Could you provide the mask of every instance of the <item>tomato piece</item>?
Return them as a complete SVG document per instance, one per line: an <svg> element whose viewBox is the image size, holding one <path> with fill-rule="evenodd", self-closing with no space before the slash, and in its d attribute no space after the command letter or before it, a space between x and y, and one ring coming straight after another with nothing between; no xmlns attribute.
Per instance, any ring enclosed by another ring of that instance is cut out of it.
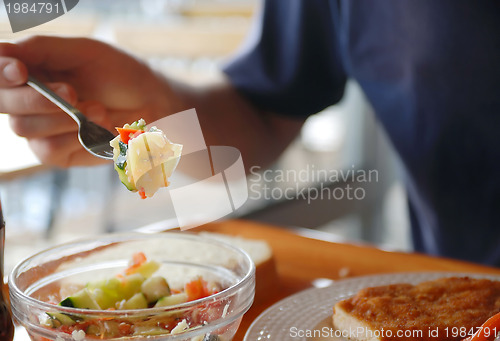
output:
<svg viewBox="0 0 500 341"><path fill-rule="evenodd" d="M188 301L191 301L209 296L209 295L206 290L206 282L200 277L196 278L198 279L192 280L192 281L185 284L185 291L188 297Z"/></svg>
<svg viewBox="0 0 500 341"><path fill-rule="evenodd" d="M138 192L141 198L142 199L146 199L147 197L145 193L144 189L140 189Z"/></svg>
<svg viewBox="0 0 500 341"><path fill-rule="evenodd" d="M137 266L141 265L147 261L147 259L146 255L142 252L135 252L132 257L132 261L133 265L137 265Z"/></svg>
<svg viewBox="0 0 500 341"><path fill-rule="evenodd" d="M496 337L496 333L500 332L500 312L491 317L485 322L481 326L478 331L473 336L463 340L472 341L485 341L492 340Z"/></svg>
<svg viewBox="0 0 500 341"><path fill-rule="evenodd" d="M61 325L59 328L60 331L64 333L70 334L75 330L75 326Z"/></svg>
<svg viewBox="0 0 500 341"><path fill-rule="evenodd" d="M144 130L133 129L129 128L119 128L117 127L116 129L118 132L120 136L121 141L127 144L128 144L129 140L136 137L141 134L145 132Z"/></svg>
<svg viewBox="0 0 500 341"><path fill-rule="evenodd" d="M147 261L147 259L146 255L142 252L137 252L133 254L132 259L132 264L125 270L125 274L128 275L135 273L135 270L140 266Z"/></svg>

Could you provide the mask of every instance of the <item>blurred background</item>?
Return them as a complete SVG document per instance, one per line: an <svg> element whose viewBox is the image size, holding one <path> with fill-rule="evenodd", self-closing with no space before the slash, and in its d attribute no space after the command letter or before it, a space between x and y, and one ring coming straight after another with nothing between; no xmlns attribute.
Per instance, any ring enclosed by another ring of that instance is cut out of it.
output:
<svg viewBox="0 0 500 341"><path fill-rule="evenodd" d="M277 224L288 228L305 227L311 236L337 241L369 243L391 250L411 251L405 193L399 178L399 163L357 84L349 81L343 101L338 104L310 117L297 138L266 175L252 172L249 176L249 201L233 216ZM151 199L141 200L137 194L128 192L120 183L111 165L87 168L55 169L40 165L23 139L15 136L9 128L7 116L0 114L0 192L7 224L6 273L22 258L48 246L72 239L109 232L133 230L148 225L167 227L175 225L175 216L165 203L169 198L165 191L160 191ZM65 15L33 29L13 34L9 25L5 8L0 5L0 40L10 41L34 34L88 36L114 44L145 60L154 68L198 85L219 75L218 68L238 50L251 26L253 17L259 7L258 0L122 0L118 1L84 0ZM348 188L361 188L358 198L338 195L331 197L327 193L345 193ZM367 181L355 181L349 176L364 171L376 175ZM323 195L313 201L310 188ZM284 192L297 194L293 200L284 198ZM314 174L327 174L333 176L319 177ZM290 176L279 177L284 173Z"/></svg>

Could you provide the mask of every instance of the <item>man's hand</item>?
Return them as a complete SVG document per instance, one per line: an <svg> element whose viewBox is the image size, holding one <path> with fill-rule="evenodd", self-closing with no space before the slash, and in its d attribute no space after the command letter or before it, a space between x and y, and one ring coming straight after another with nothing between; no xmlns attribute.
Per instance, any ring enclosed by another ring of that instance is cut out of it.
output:
<svg viewBox="0 0 500 341"><path fill-rule="evenodd" d="M103 161L91 155L80 146L77 137L77 125L70 117L34 90L25 85L29 73L47 84L66 100L77 107L91 120L110 130L143 117L149 123L167 115L191 108L196 108L207 144L212 145L232 145L241 151L247 169L254 165L268 164L274 160L297 134L302 124L302 120L292 120L259 110L239 94L226 79L220 79L217 83L201 87L193 87L156 74L148 66L123 52L103 43L87 39L44 37L34 37L16 44L0 43L0 112L9 114L11 126L16 133L27 138L32 149L42 162L63 167L96 164Z"/></svg>
<svg viewBox="0 0 500 341"><path fill-rule="evenodd" d="M11 127L18 135L26 137L35 153L43 163L65 167L70 166L95 164L102 161L83 150L77 139L77 125L69 116L25 84L29 73L43 81L70 103L76 106L92 121L114 132L114 127L142 118L151 122L178 109L174 107L175 99L169 98L169 88L165 81L144 64L123 52L103 43L88 39L79 39L48 37L34 37L16 44L0 43L0 112L9 114Z"/></svg>

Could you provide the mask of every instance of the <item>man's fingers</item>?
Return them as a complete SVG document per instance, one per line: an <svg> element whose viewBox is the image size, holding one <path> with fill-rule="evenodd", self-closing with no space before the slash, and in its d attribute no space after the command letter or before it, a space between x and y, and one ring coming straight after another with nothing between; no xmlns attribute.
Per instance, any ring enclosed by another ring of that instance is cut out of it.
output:
<svg viewBox="0 0 500 341"><path fill-rule="evenodd" d="M12 114L24 114L47 113L58 112L59 108L29 86L24 86L20 87L0 90L0 112ZM75 90L69 85L61 83L46 84L60 96L71 104L75 104L77 101L77 96Z"/></svg>
<svg viewBox="0 0 500 341"><path fill-rule="evenodd" d="M35 138L27 139L32 150L42 163L52 165L63 167L68 167L69 166L68 156L82 148L77 137L77 132L76 131L53 136L46 138Z"/></svg>
<svg viewBox="0 0 500 341"><path fill-rule="evenodd" d="M17 135L29 138L42 138L65 133L72 132L76 133L78 130L78 125L68 114L61 112L59 113L40 114L20 115L10 115L9 122L12 129Z"/></svg>
<svg viewBox="0 0 500 341"><path fill-rule="evenodd" d="M52 113L39 113L33 114L9 115L9 122L12 129L17 135L29 138L44 138L65 133L78 131L78 125L71 117L59 109ZM77 107L89 120L97 124L106 126L109 130L106 118L106 110L102 105L95 101L88 101L77 104Z"/></svg>
<svg viewBox="0 0 500 341"><path fill-rule="evenodd" d="M102 164L104 160L90 154L85 150L83 148L76 137L76 132L72 132L54 136L47 138L34 138L28 140L30 146L35 154L42 163L66 168L72 166L93 165Z"/></svg>
<svg viewBox="0 0 500 341"><path fill-rule="evenodd" d="M10 57L0 57L0 87L11 87L18 86L23 84L27 82L28 72L26 66L18 60Z"/></svg>
<svg viewBox="0 0 500 341"><path fill-rule="evenodd" d="M55 112L47 113L25 114L17 114L9 115L9 121L11 128L17 135L29 138L44 138L65 133L78 131L78 125L71 117L58 108ZM106 115L106 109L99 103L95 101L85 101L77 104L77 108L91 121L110 129Z"/></svg>

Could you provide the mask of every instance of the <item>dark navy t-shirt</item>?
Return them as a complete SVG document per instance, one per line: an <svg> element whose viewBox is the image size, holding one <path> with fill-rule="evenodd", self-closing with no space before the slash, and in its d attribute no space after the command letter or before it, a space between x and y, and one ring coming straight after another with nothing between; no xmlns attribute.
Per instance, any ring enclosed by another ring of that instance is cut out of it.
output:
<svg viewBox="0 0 500 341"><path fill-rule="evenodd" d="M225 71L237 89L258 107L292 117L304 118L338 101L342 96L346 77L353 78L360 84L399 154L406 169L413 237L416 250L428 253L500 266L500 2L495 0L270 0L264 2L260 23L242 53L226 66Z"/></svg>

